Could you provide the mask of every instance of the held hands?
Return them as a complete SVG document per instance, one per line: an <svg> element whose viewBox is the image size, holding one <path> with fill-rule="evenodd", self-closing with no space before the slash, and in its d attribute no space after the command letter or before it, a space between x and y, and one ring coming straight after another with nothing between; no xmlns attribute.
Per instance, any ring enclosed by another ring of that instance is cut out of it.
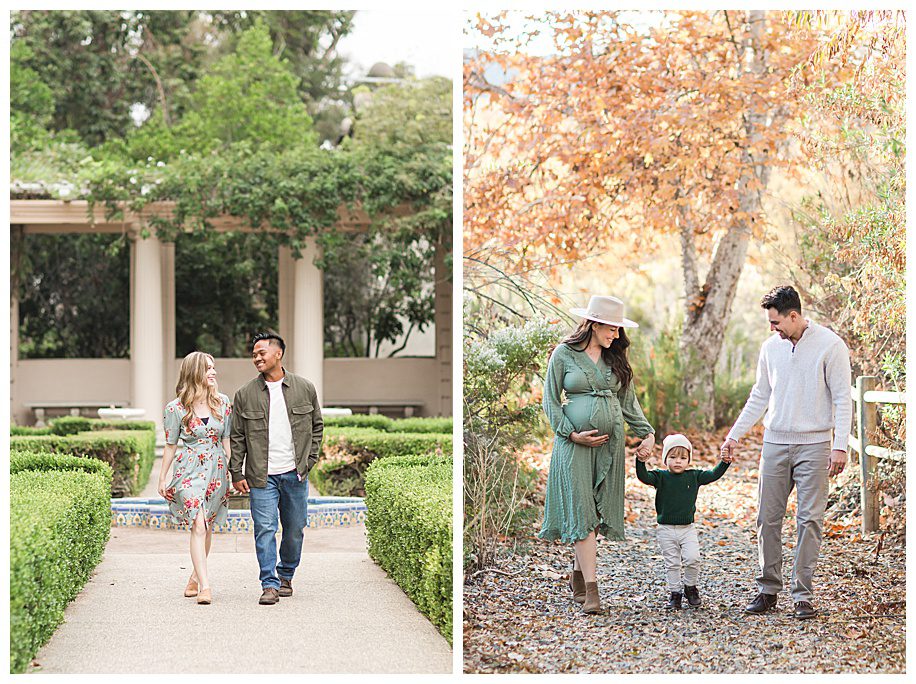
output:
<svg viewBox="0 0 916 684"><path fill-rule="evenodd" d="M577 444L592 448L601 446L608 442L609 438L608 434L598 435L598 430L594 429L579 433L575 432L571 432L569 438L572 441Z"/></svg>
<svg viewBox="0 0 916 684"><path fill-rule="evenodd" d="M655 438L652 432L645 437L636 450L636 455L639 460L645 462L651 457L655 444Z"/></svg>
<svg viewBox="0 0 916 684"><path fill-rule="evenodd" d="M830 454L829 461L828 475L832 477L837 475L844 470L847 460L847 454L845 451L837 450L832 450Z"/></svg>
<svg viewBox="0 0 916 684"><path fill-rule="evenodd" d="M248 484L246 479L241 479L241 480L233 482L232 485L235 490L243 494L247 494L250 492L250 488Z"/></svg>
<svg viewBox="0 0 916 684"><path fill-rule="evenodd" d="M731 464L735 459L735 448L737 447L737 443L735 440L727 438L723 443L720 449L720 457L723 462Z"/></svg>

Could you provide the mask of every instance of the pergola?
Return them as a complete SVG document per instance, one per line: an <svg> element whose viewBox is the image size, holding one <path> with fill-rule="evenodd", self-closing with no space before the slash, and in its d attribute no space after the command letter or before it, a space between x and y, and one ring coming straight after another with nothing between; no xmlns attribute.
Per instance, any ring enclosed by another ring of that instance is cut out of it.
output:
<svg viewBox="0 0 916 684"><path fill-rule="evenodd" d="M125 213L123 220L108 222L100 206L90 212L87 201L11 199L10 206L11 231L21 230L25 234L126 233L130 241L130 359L18 359L18 292L11 291L11 417L23 424L31 420L30 407L39 404L115 403L144 409L147 417L161 425L163 406L172 398L180 360L175 357L175 243L162 241L153 234L144 238L141 231L152 215L169 216L173 207L168 203L151 204L140 214ZM311 380L316 386L322 405L380 407L417 406L419 415L451 415L451 328L452 298L450 278L445 265L446 249L437 244L435 266L435 356L426 358L323 358L323 275L313 262L319 251L315 238L308 238L300 259L294 259L288 247L278 248L279 332L287 343L284 367ZM230 395L256 373L248 359L217 359L220 389ZM340 208L336 228L346 231L366 230L370 217ZM252 231L241 219L228 216L211 220L213 228L220 231Z"/></svg>

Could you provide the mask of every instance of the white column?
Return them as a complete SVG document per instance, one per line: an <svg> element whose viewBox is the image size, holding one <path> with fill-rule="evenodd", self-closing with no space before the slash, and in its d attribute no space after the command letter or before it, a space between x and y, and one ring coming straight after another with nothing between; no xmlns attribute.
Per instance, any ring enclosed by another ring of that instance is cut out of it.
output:
<svg viewBox="0 0 916 684"><path fill-rule="evenodd" d="M310 381L315 385L320 401L323 396L323 274L313 263L319 255L319 248L314 236L306 239L306 246L301 250L302 258L295 260L294 271L293 304L293 330L291 356L296 366L288 369Z"/></svg>
<svg viewBox="0 0 916 684"><path fill-rule="evenodd" d="M21 418L16 415L16 402L22 400L18 396L17 376L18 362L19 320L19 278L21 274L22 252L25 248L24 241L24 226L18 225L11 225L11 247L10 262L11 272L16 276L15 282L11 282L10 303L10 421L20 422Z"/></svg>
<svg viewBox="0 0 916 684"><path fill-rule="evenodd" d="M439 399L438 414L444 416L452 416L452 332L453 320L452 295L453 285L452 274L446 265L447 248L441 240L436 246L434 275L435 285L435 294L434 307L436 355L439 371Z"/></svg>
<svg viewBox="0 0 916 684"><path fill-rule="evenodd" d="M131 318L131 396L132 406L146 410L145 419L154 420L161 432L164 403L163 390L164 362L164 335L161 248L161 242L154 236L143 239L136 233L133 240L133 260Z"/></svg>

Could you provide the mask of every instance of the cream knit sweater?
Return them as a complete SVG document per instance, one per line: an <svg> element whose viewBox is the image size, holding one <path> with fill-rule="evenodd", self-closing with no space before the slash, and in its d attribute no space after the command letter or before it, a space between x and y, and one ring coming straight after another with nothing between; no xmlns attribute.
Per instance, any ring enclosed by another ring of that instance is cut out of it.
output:
<svg viewBox="0 0 916 684"><path fill-rule="evenodd" d="M852 418L851 373L848 349L842 339L829 329L808 320L808 326L796 345L774 333L761 347L755 383L745 405L727 437L738 441L764 414L764 441L779 444L810 444L832 440L832 449L846 451Z"/></svg>

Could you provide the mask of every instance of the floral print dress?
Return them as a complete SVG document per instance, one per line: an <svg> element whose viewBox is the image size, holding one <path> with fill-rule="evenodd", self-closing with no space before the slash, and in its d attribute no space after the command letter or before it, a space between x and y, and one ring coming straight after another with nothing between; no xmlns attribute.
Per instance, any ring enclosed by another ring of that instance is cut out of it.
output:
<svg viewBox="0 0 916 684"><path fill-rule="evenodd" d="M228 458L222 446L222 440L229 438L231 426L231 406L227 395L219 394L221 405L220 417L210 416L206 423L196 415L191 418L187 428L181 423L188 410L176 398L166 406L164 414L165 440L167 444L177 445L180 438L184 446L176 451L173 476L166 490L166 496L171 514L180 521L191 524L202 510L207 526L224 524L228 516L229 483Z"/></svg>

